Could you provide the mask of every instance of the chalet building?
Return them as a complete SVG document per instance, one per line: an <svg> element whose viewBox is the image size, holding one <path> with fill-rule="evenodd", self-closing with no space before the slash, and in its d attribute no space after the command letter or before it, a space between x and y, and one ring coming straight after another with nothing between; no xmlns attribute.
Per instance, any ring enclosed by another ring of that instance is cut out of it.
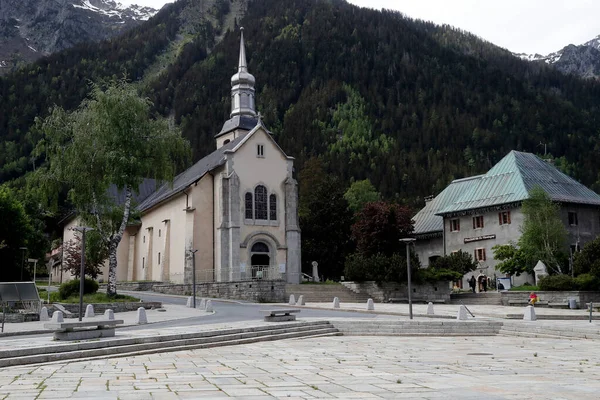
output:
<svg viewBox="0 0 600 400"><path fill-rule="evenodd" d="M251 279L282 279L290 283L300 283L300 234L297 211L297 183L292 175L294 159L286 155L267 130L255 108L255 77L248 72L244 42L242 31L238 70L231 79L231 115L215 138L217 149L177 176L172 184L155 185L151 180L146 181L137 195L137 209L141 215L139 223L128 226L118 249L117 281L151 280L178 283L191 283L194 252L197 282L227 282ZM72 229L79 221L74 217L64 226L63 243L73 239L75 233ZM102 276L105 281L109 275L107 265ZM62 280L71 279L65 274Z"/></svg>
<svg viewBox="0 0 600 400"><path fill-rule="evenodd" d="M479 264L479 268L463 277L462 287L468 288L467 279L473 275L480 280L484 277L493 279L506 276L495 268L499 261L494 260L492 247L499 244L517 243L524 218L521 209L522 202L529 197L529 192L536 186L542 187L554 202L561 204L561 218L568 232L571 249L575 250L600 235L600 196L563 173L551 164L530 153L512 151L485 174L455 180L415 215L416 250L423 266L427 266L439 257L460 250L470 253ZM515 285L534 281L531 276L525 274L518 277L513 277Z"/></svg>

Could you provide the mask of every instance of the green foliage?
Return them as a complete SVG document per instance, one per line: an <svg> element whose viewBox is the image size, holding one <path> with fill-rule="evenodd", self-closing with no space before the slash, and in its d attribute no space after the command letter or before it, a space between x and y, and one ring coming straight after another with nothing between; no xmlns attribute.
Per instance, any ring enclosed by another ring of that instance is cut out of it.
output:
<svg viewBox="0 0 600 400"><path fill-rule="evenodd" d="M381 196L369 180L365 179L366 180L357 181L353 182L345 193L344 198L348 203L350 210L355 213L360 212L367 203L379 201Z"/></svg>
<svg viewBox="0 0 600 400"><path fill-rule="evenodd" d="M441 271L446 270L455 272L459 274L458 279L455 280L461 279L466 274L476 269L479 265L474 260L471 254L461 250L436 259L428 268L431 270L439 270Z"/></svg>
<svg viewBox="0 0 600 400"><path fill-rule="evenodd" d="M308 161L299 177L299 188L300 194L299 215L300 225L302 232L302 270L312 276L312 261L317 261L319 265L319 273L328 278L339 279L344 269L344 260L351 248L350 235L350 228L352 221L352 214L344 197L344 189L339 180L325 173L319 160L313 159Z"/></svg>
<svg viewBox="0 0 600 400"><path fill-rule="evenodd" d="M61 300L64 300L72 296L79 296L80 286L80 279L75 279L64 283L60 285L59 290L59 295ZM92 294L97 292L99 287L98 283L91 279L86 278L84 281L84 294Z"/></svg>
<svg viewBox="0 0 600 400"><path fill-rule="evenodd" d="M109 296L105 293L93 293L89 294L84 294L83 300L85 304L100 304L104 303L127 302L139 302L141 299L130 296L118 294L114 296ZM52 295L55 293L51 293L51 302L58 302L70 304L75 304L79 303L79 295L77 294L64 299L56 299L55 301Z"/></svg>
<svg viewBox="0 0 600 400"><path fill-rule="evenodd" d="M368 256L360 253L355 253L348 256L346 260L344 274L346 280L351 280L359 282L367 281L386 282L407 282L407 277L406 255L397 253L389 255L379 253ZM416 277L416 272L420 267L420 263L415 253L411 251L411 271Z"/></svg>
<svg viewBox="0 0 600 400"><path fill-rule="evenodd" d="M494 254L494 259L501 261L496 267L500 271L505 274L509 274L519 276L523 273L533 273L534 264L532 264L532 260L527 258L522 250L512 243L504 245L496 245L492 247Z"/></svg>
<svg viewBox="0 0 600 400"><path fill-rule="evenodd" d="M524 220L521 230L522 234L517 244L528 266L534 265L540 260L545 264L550 273L563 274L566 270L564 264L564 251L567 241L567 232L560 218L560 206L552 202L547 193L541 187L537 186L529 191L529 198L523 201L522 212L524 216Z"/></svg>
<svg viewBox="0 0 600 400"><path fill-rule="evenodd" d="M357 220L352 226L352 237L356 244L357 252L369 257L379 253L389 256L401 252L405 246L399 239L411 236L414 229L412 218L412 212L406 207L391 203L381 201L366 204L362 211L355 216Z"/></svg>
<svg viewBox="0 0 600 400"><path fill-rule="evenodd" d="M0 255L1 260L0 275L0 281L9 281L20 280L21 263L24 256L21 247L27 247L34 232L29 218L24 207L15 197L12 190L4 185L0 187Z"/></svg>
<svg viewBox="0 0 600 400"><path fill-rule="evenodd" d="M597 276L592 274L586 273L587 274L582 274L574 278L574 282L575 286L578 290L587 291L596 291L600 290L600 278Z"/></svg>
<svg viewBox="0 0 600 400"><path fill-rule="evenodd" d="M427 282L431 282L448 281L453 282L463 279L461 278L465 275L452 269L444 268L434 268L430 267L419 270L419 279Z"/></svg>
<svg viewBox="0 0 600 400"><path fill-rule="evenodd" d="M567 291L576 290L576 287L574 279L571 276L562 274L556 275L551 275L543 277L539 280L539 289L542 291Z"/></svg>
<svg viewBox="0 0 600 400"><path fill-rule="evenodd" d="M116 295L116 250L130 217L132 197L146 178L171 181L177 168L188 161L189 145L169 122L163 119L151 119L151 103L146 99L140 98L135 89L124 80L112 80L104 86L93 84L90 97L84 101L78 110L69 113L56 106L46 119L36 119L36 130L42 138L36 147L34 155L44 157L45 163L36 171L29 183L31 188L37 188L56 204L56 196L62 188L68 188L69 198L81 220L94 228L100 236L109 255L108 294ZM124 195L125 201L117 201L109 190L112 185Z"/></svg>
<svg viewBox="0 0 600 400"><path fill-rule="evenodd" d="M592 241L587 243L582 249L581 251L574 254L573 266L575 275L584 274L590 274L600 278L600 238L597 238Z"/></svg>

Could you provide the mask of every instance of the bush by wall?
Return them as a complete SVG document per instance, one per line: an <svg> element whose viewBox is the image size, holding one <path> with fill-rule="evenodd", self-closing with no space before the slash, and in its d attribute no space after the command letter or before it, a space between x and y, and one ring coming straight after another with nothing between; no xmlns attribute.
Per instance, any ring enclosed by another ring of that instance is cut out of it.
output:
<svg viewBox="0 0 600 400"><path fill-rule="evenodd" d="M77 279L75 279L62 284L59 288L59 293L60 299L66 299L74 295L79 295L80 285L80 281ZM97 282L91 279L86 278L84 281L84 294L92 294L97 292L99 287Z"/></svg>

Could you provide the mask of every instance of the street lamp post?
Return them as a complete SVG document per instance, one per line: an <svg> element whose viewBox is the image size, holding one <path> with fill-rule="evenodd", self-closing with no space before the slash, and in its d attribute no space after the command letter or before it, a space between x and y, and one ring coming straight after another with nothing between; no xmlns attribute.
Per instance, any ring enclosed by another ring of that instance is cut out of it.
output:
<svg viewBox="0 0 600 400"><path fill-rule="evenodd" d="M27 247L21 247L18 249L22 250L22 263L21 274L20 281L23 281L24 266L25 254L26 250L27 252Z"/></svg>
<svg viewBox="0 0 600 400"><path fill-rule="evenodd" d="M412 321L413 317L412 298L411 277L410 254L410 250L409 246L417 239L413 238L404 238L399 241L406 243L407 266L407 285L408 293L409 313L409 317Z"/></svg>
<svg viewBox="0 0 600 400"><path fill-rule="evenodd" d="M192 296L193 294L193 307L195 310L196 306L196 270L195 259L195 255L198 250L189 250L192 255L192 269L193 291Z"/></svg>
<svg viewBox="0 0 600 400"><path fill-rule="evenodd" d="M80 279L80 283L79 306L79 321L82 321L83 311L84 282L85 280L85 235L87 231L93 230L94 229L89 227L83 226L77 226L72 229L76 231L81 232L82 236L81 241L82 242L81 249L81 256Z"/></svg>

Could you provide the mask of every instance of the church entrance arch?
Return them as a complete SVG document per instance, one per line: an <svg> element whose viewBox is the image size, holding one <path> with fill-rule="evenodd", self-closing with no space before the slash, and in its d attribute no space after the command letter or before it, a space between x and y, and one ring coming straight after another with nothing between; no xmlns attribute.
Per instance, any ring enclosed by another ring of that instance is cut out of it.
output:
<svg viewBox="0 0 600 400"><path fill-rule="evenodd" d="M252 245L250 253L251 265L252 279L269 279L268 275L270 264L271 259L269 246L263 242L259 241Z"/></svg>

